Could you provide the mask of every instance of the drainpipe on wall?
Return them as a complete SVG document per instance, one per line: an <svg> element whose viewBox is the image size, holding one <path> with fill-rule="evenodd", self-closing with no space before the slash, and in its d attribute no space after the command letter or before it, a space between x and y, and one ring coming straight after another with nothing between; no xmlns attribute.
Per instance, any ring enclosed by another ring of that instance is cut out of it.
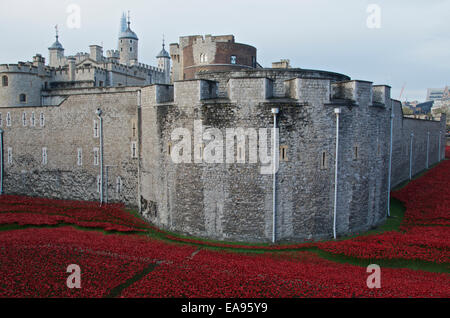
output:
<svg viewBox="0 0 450 318"><path fill-rule="evenodd" d="M3 194L3 173L4 167L3 142L3 134L4 132L1 128L0 131L0 195Z"/></svg>
<svg viewBox="0 0 450 318"><path fill-rule="evenodd" d="M335 165L335 183L334 204L334 214L333 227L333 231L334 239L338 238L337 237L336 225L337 219L337 202L338 180L338 169L339 147L339 128L341 109L339 108L335 108L336 120L336 144Z"/></svg>
<svg viewBox="0 0 450 318"><path fill-rule="evenodd" d="M390 132L390 147L389 162L389 166L388 187L388 193L387 208L388 206L387 213L388 217L390 217L390 198L391 192L392 166L393 146L393 125L395 116L394 113L394 107L392 103L391 108L391 118L390 123L391 121Z"/></svg>
<svg viewBox="0 0 450 318"><path fill-rule="evenodd" d="M428 132L427 135L427 150L426 165L426 169L429 169L429 152L430 136L430 132Z"/></svg>
<svg viewBox="0 0 450 318"><path fill-rule="evenodd" d="M102 112L101 108L97 109L96 114L98 116L100 123L100 136L99 134L100 140L100 204L102 207L103 203L103 172L104 168L103 167L103 125Z"/></svg>
<svg viewBox="0 0 450 318"><path fill-rule="evenodd" d="M412 165L413 157L412 159L413 153L413 143L414 133L411 133L410 142L410 168L409 179L412 180Z"/></svg>
<svg viewBox="0 0 450 318"><path fill-rule="evenodd" d="M272 108L272 113L274 116L274 131L273 136L274 134L273 145L273 198L273 221L272 226L273 224L272 235L272 243L276 243L276 190L276 186L277 160L278 150L277 152L275 148L277 145L277 116L279 113L279 109L277 108Z"/></svg>

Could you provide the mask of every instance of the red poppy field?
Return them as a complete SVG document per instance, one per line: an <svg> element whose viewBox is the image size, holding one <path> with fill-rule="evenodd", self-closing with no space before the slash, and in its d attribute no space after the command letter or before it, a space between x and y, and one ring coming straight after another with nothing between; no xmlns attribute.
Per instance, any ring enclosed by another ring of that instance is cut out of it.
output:
<svg viewBox="0 0 450 318"><path fill-rule="evenodd" d="M0 297L170 297L227 297L259 298L298 297L450 297L450 160L446 160L406 186L392 194L393 198L402 202L406 210L399 229L334 241L275 246L267 245L252 246L210 242L182 237L155 229L119 205L99 207L97 203L89 203L32 198L5 195L0 197ZM379 264L381 268L381 288L370 289L366 286L369 274L366 270L367 264ZM81 288L68 289L66 282L69 275L66 267L75 263L81 268ZM450 148L447 146L447 157L450 157Z"/></svg>

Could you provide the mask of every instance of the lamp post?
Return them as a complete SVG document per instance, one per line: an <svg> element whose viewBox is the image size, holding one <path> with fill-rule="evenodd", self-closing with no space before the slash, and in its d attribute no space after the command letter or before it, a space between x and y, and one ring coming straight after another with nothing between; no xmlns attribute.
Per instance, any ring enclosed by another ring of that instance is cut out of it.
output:
<svg viewBox="0 0 450 318"><path fill-rule="evenodd" d="M277 133L277 116L279 113L279 109L277 108L272 108L272 113L274 117L274 123L273 144L273 218L272 239L272 243L276 243L276 187L276 183L277 163L278 158L277 143L278 138Z"/></svg>
<svg viewBox="0 0 450 318"><path fill-rule="evenodd" d="M333 225L333 235L335 240L337 237L337 202L338 180L338 166L339 160L338 162L339 154L339 128L340 120L341 108L335 108L336 120L336 144L335 165L335 183L334 204Z"/></svg>
<svg viewBox="0 0 450 318"><path fill-rule="evenodd" d="M99 135L100 143L100 205L104 204L103 203L103 169L104 171L103 164L103 118L101 117L103 113L101 109L97 109L96 114L98 116L100 123L100 131Z"/></svg>

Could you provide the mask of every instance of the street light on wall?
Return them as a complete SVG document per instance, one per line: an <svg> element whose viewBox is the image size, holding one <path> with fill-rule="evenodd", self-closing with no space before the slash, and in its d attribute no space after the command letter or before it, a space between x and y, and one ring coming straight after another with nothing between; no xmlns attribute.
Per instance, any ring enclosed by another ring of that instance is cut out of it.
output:
<svg viewBox="0 0 450 318"><path fill-rule="evenodd" d="M97 117L99 118L100 126L100 131L99 135L100 143L100 205L104 204L103 203L103 154L103 118L101 117L103 113L101 109L99 107L96 112Z"/></svg>

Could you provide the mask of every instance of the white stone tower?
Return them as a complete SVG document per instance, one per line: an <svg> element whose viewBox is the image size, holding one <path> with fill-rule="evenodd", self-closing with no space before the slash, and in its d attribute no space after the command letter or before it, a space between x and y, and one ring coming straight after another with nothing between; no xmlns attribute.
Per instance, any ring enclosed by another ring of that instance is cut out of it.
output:
<svg viewBox="0 0 450 318"><path fill-rule="evenodd" d="M120 32L119 37L119 41L118 48L120 56L120 64L131 65L138 63L138 38L136 34L130 28L130 18L128 15L127 28L125 31Z"/></svg>
<svg viewBox="0 0 450 318"><path fill-rule="evenodd" d="M56 34L56 40L50 48L49 46L49 66L53 67L57 67L62 66L65 64L64 57L64 49L62 45L59 41L58 26L55 26Z"/></svg>
<svg viewBox="0 0 450 318"><path fill-rule="evenodd" d="M163 37L162 51L161 49L160 53L157 56L158 64L158 68L163 70L164 72L164 84L170 84L171 68L170 56L168 52L165 49L165 42Z"/></svg>

